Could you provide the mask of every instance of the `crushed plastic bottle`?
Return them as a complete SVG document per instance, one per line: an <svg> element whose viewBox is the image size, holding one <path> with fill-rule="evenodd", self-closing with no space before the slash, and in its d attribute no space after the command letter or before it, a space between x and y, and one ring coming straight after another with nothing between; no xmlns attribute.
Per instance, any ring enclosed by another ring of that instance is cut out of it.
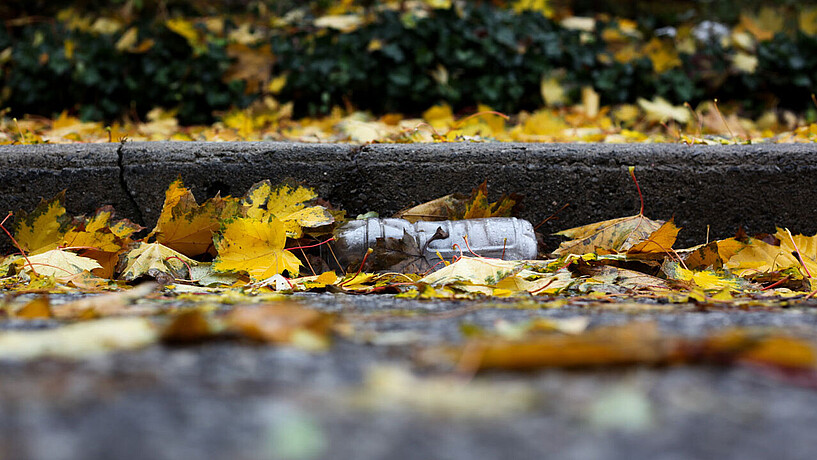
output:
<svg viewBox="0 0 817 460"><path fill-rule="evenodd" d="M349 222L339 229L334 247L341 264L359 263L369 248L374 248L378 238L403 238L405 232L415 239L430 267L440 262L440 255L447 262L461 255L472 255L509 260L523 260L532 259L537 256L537 241L532 224L526 220L514 218L488 218L451 221L420 221L413 223L403 219L393 218L371 218ZM467 246L465 240L466 235L468 240Z"/></svg>

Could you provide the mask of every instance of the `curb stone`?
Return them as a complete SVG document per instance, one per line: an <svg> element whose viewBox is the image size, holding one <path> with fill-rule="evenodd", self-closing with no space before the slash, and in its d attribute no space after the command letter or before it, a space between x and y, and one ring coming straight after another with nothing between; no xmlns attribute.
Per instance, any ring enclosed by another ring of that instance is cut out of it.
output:
<svg viewBox="0 0 817 460"><path fill-rule="evenodd" d="M541 144L495 143L377 144L363 145L268 142L139 142L122 144L87 144L0 146L0 210L32 209L42 196L48 198L67 188L67 208L72 214L90 213L103 204L113 204L120 217L128 217L150 227L158 216L168 183L180 175L200 201L217 193L241 195L257 180L269 179L275 182L291 177L317 189L319 195L353 215L373 210L387 216L405 207L454 192L466 193L487 178L491 193L516 192L525 194L523 217L537 223L570 202L558 219L541 228L547 233L592 222L635 214L640 206L636 192L626 169L634 165L645 199L645 215L657 219L673 218L684 229L679 236L680 246L705 242L708 225L710 239L731 236L741 226L749 232L773 232L776 226L786 226L796 233L817 233L817 222L811 217L817 193L817 146L810 144L765 144L712 146L672 144Z"/></svg>

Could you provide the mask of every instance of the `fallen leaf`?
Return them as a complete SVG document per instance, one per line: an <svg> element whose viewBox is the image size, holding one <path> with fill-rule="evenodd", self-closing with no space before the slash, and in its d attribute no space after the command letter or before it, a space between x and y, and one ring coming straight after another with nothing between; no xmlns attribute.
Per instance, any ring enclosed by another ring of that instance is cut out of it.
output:
<svg viewBox="0 0 817 460"><path fill-rule="evenodd" d="M52 317L49 298L46 296L41 296L29 302L28 303L14 312L14 317L25 319L43 319Z"/></svg>
<svg viewBox="0 0 817 460"><path fill-rule="evenodd" d="M374 366L367 370L362 388L353 392L351 396L352 405L371 410L394 410L402 412L408 410L445 417L476 418L494 419L500 417L527 412L533 408L537 398L534 390L529 386L507 382L497 383L477 381L465 383L459 379L448 377L417 377L407 370L392 366Z"/></svg>
<svg viewBox="0 0 817 460"><path fill-rule="evenodd" d="M86 296L73 301L54 305L51 308L54 316L58 318L82 318L127 315L143 315L154 314L162 310L156 304L135 306L135 302L154 292L159 285L154 282L148 282L122 291L99 295Z"/></svg>
<svg viewBox="0 0 817 460"><path fill-rule="evenodd" d="M781 271L793 267L800 267L800 264L796 257L789 252L784 251L780 246L775 246L755 238L750 238L746 245L724 263L724 267L739 276L745 277L772 272Z"/></svg>
<svg viewBox="0 0 817 460"><path fill-rule="evenodd" d="M644 240L634 245L627 250L627 257L637 257L657 254L662 255L671 253L671 249L676 240L680 228L676 227L672 219L664 223Z"/></svg>
<svg viewBox="0 0 817 460"><path fill-rule="evenodd" d="M654 221L642 215L637 215L603 221L558 232L555 234L573 239L562 243L558 249L554 251L555 255L595 253L613 253L626 251L643 241L649 239L652 234L665 224L661 221ZM672 233L667 229L667 233Z"/></svg>
<svg viewBox="0 0 817 460"><path fill-rule="evenodd" d="M190 275L188 267L197 264L197 262L174 250L159 243L146 243L142 242L125 255L126 266L119 278L129 281L147 275L155 278L162 275L169 276L173 279L183 279Z"/></svg>
<svg viewBox="0 0 817 460"><path fill-rule="evenodd" d="M288 236L299 239L302 235L301 227L316 227L328 225L334 222L334 218L324 206L313 206L307 207L306 203L315 199L317 195L313 190L302 186L294 187L288 184L281 184L277 188L273 188L270 181L266 180L253 185L241 201L241 205L245 208L247 217L263 220L272 216L283 223Z"/></svg>
<svg viewBox="0 0 817 460"><path fill-rule="evenodd" d="M257 340L275 343L286 343L306 346L311 349L326 349L329 345L329 333L334 320L334 315L305 308L292 303L284 302L255 306L247 306L237 307L224 318L228 327L247 337Z"/></svg>
<svg viewBox="0 0 817 460"><path fill-rule="evenodd" d="M363 266L363 270L369 272L378 272L383 271L401 273L424 273L432 267L425 258L425 251L419 246L418 239L404 230L402 238L377 238L372 252ZM360 261L351 261L351 266L359 265Z"/></svg>
<svg viewBox="0 0 817 460"><path fill-rule="evenodd" d="M198 205L191 191L183 185L180 177L170 184L166 192L165 202L157 223L150 235L156 238L156 242L160 243L189 257L193 257L210 252L214 255L213 235L220 227L222 221L238 215L239 211L239 205L238 200L228 197L224 198L217 196L206 201L203 205Z"/></svg>
<svg viewBox="0 0 817 460"><path fill-rule="evenodd" d="M518 261L507 261L499 259L480 258L463 256L455 262L422 278L417 282L437 286L442 286L457 283L467 283L477 285L491 286L525 267Z"/></svg>
<svg viewBox="0 0 817 460"><path fill-rule="evenodd" d="M280 273L287 271L293 276L297 276L301 265L300 260L284 247L287 236L282 222L271 216L264 220L249 217L245 218L238 218L226 223L222 231L216 235L215 240L218 256L213 263L213 268L219 271L236 272L245 272L255 281L259 281Z"/></svg>
<svg viewBox="0 0 817 460"><path fill-rule="evenodd" d="M42 200L32 212L19 211L16 215L13 230L15 239L22 249L30 254L36 254L57 248L63 237L68 230L71 219L67 214L64 206L65 192L63 191L49 201Z"/></svg>
<svg viewBox="0 0 817 460"><path fill-rule="evenodd" d="M148 346L156 342L158 337L157 331L147 318L109 318L98 320L87 321L46 330L10 331L0 331L0 360L29 360L47 357L67 359L81 359L119 350L132 350Z"/></svg>
<svg viewBox="0 0 817 460"><path fill-rule="evenodd" d="M57 249L53 249L48 251L29 256L24 260L23 271L32 270L40 275L47 276L53 276L59 278L78 274L84 271L90 271L101 267L94 259L80 256L70 251Z"/></svg>
<svg viewBox="0 0 817 460"><path fill-rule="evenodd" d="M453 220L465 214L465 207L469 197L463 194L450 194L398 212L394 217L407 220L412 223L419 221L430 221Z"/></svg>
<svg viewBox="0 0 817 460"><path fill-rule="evenodd" d="M466 203L465 213L461 219L470 219L496 217L510 217L513 209L517 202L519 196L502 196L499 201L490 204L487 197L487 180L472 191L470 202Z"/></svg>
<svg viewBox="0 0 817 460"><path fill-rule="evenodd" d="M646 119L651 121L662 122L669 120L673 120L685 124L689 122L690 117L690 113L689 109L683 106L673 106L666 100L658 96L651 101L642 98L638 98L637 103L646 112Z"/></svg>
<svg viewBox="0 0 817 460"><path fill-rule="evenodd" d="M419 361L428 364L454 363L462 371L472 372L487 369L504 369L525 370L546 367L564 367L568 368L623 365L698 363L713 363L728 364L738 362L756 361L777 366L815 369L817 362L814 344L773 329L752 329L736 328L718 331L703 337L691 338L661 334L655 322L633 322L620 325L599 327L577 335L564 335L552 334L540 335L530 334L519 340L508 340L491 337L481 337L467 341L464 345L429 347L418 356Z"/></svg>
<svg viewBox="0 0 817 460"><path fill-rule="evenodd" d="M162 341L172 343L191 343L209 339L215 337L221 328L214 321L199 309L191 309L174 316L170 323L165 326L161 332Z"/></svg>

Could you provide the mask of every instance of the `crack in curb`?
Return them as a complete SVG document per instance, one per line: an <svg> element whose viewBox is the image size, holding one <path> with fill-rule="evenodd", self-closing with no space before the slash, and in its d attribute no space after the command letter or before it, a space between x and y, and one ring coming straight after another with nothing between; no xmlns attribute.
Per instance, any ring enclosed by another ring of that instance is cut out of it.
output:
<svg viewBox="0 0 817 460"><path fill-rule="evenodd" d="M117 163L119 170L119 183L121 188L124 192L134 209L136 217L139 225L144 225L145 220L140 207L129 187L125 178L124 158L124 147L127 139L123 139L120 143L117 149Z"/></svg>

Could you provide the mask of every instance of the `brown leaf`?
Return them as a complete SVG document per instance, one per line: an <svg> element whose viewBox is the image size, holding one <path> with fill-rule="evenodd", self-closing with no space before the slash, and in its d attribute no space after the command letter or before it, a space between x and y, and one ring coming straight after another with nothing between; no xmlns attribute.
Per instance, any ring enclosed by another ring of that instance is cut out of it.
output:
<svg viewBox="0 0 817 460"><path fill-rule="evenodd" d="M469 196L455 193L444 196L421 204L401 211L394 215L395 218L401 218L413 223L420 221L429 221L452 220L457 216L465 215L465 206Z"/></svg>
<svg viewBox="0 0 817 460"><path fill-rule="evenodd" d="M177 343L188 343L202 341L214 337L217 331L216 327L207 315L198 309L192 309L175 316L171 322L162 330L161 335L162 340L166 342Z"/></svg>
<svg viewBox="0 0 817 460"><path fill-rule="evenodd" d="M676 227L673 220L664 223L646 239L631 247L627 252L628 257L634 257L652 255L660 255L669 254L673 244L675 243L680 228Z"/></svg>
<svg viewBox="0 0 817 460"><path fill-rule="evenodd" d="M51 318L52 316L49 299L47 296L41 296L29 302L14 313L15 318L30 319L40 319Z"/></svg>
<svg viewBox="0 0 817 460"><path fill-rule="evenodd" d="M335 318L333 315L302 307L294 303L284 302L255 306L239 306L227 315L225 322L229 327L247 337L257 340L276 343L292 343L307 336L323 347L328 346L328 335Z"/></svg>
<svg viewBox="0 0 817 460"><path fill-rule="evenodd" d="M170 184L166 192L164 205L156 226L149 236L155 236L157 242L189 257L193 257L207 253L215 254L213 243L213 233L219 229L222 221L226 218L232 217L238 214L239 208L238 200L230 197L222 198L218 195L199 205L196 201L191 191L183 185L180 177Z"/></svg>
<svg viewBox="0 0 817 460"><path fill-rule="evenodd" d="M236 60L223 76L223 81L228 82L235 80L242 80L246 81L245 94L252 94L256 93L265 86L269 78L274 58L269 44L256 48L251 47L244 44L234 43L227 46L227 53L229 57Z"/></svg>
<svg viewBox="0 0 817 460"><path fill-rule="evenodd" d="M812 343L779 330L735 328L715 332L701 338L689 338L661 334L655 322L634 322L621 325L599 327L578 335L542 334L531 334L519 340L480 337L458 347L432 347L420 354L420 360L427 363L455 362L461 370L474 371L486 369L509 369L522 370L546 367L587 367L616 365L702 363L730 364L737 362L754 362L784 368L817 370L817 353Z"/></svg>
<svg viewBox="0 0 817 460"><path fill-rule="evenodd" d="M664 222L652 220L642 215L637 215L604 221L573 228L556 233L556 235L564 236L572 239L561 244L554 254L558 255L594 253L606 254L626 251L641 242L647 239L664 224Z"/></svg>
<svg viewBox="0 0 817 460"><path fill-rule="evenodd" d="M405 231L403 237L399 239L395 238L378 238L372 252L362 270L369 272L384 271L402 273L424 273L431 267L424 255L423 248L420 248L416 238Z"/></svg>

